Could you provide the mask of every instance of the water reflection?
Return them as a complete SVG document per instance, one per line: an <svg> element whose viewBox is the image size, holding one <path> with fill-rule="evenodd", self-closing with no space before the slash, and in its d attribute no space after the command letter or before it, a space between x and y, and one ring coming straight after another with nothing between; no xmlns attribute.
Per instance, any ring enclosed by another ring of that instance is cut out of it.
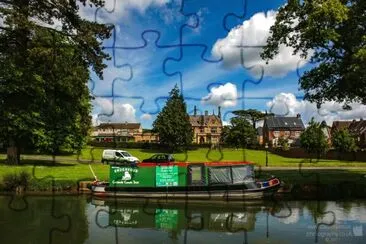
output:
<svg viewBox="0 0 366 244"><path fill-rule="evenodd" d="M113 237L115 242L143 243L147 241L155 243L222 243L226 242L249 243L335 243L363 243L366 239L363 230L365 226L366 215L362 217L358 215L366 213L366 206L365 202L340 203L311 201L307 202L264 202L244 205L239 203L229 205L216 203L205 205L201 203L176 204L172 203L152 202L148 204L144 202L106 201L93 200L90 206L94 206L95 221L101 235ZM114 236L109 232L114 231Z"/></svg>
<svg viewBox="0 0 366 244"><path fill-rule="evenodd" d="M24 197L0 196L0 243L82 243L87 240L88 232L88 225L86 215L86 199L81 197Z"/></svg>
<svg viewBox="0 0 366 244"><path fill-rule="evenodd" d="M0 243L144 243L204 243L366 243L366 201L345 201L341 202L329 201L256 202L249 204L230 202L225 203L211 202L195 202L181 203L127 200L119 200L105 201L98 199L82 197L29 197L25 199L0 196Z"/></svg>

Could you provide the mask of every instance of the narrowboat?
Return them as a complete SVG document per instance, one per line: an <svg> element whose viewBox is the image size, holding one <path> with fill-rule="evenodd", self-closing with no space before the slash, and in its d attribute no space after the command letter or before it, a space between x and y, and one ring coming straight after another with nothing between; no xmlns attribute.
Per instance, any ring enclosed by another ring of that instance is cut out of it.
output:
<svg viewBox="0 0 366 244"><path fill-rule="evenodd" d="M281 184L281 180L275 177L265 180L259 180L255 179L254 170L254 164L247 162L215 162L197 163L177 162L157 163L144 162L132 165L110 165L110 173L109 182L94 181L91 185L91 189L94 196L103 197L140 198L171 199L213 200L238 200L261 199L272 196L272 194L278 190Z"/></svg>

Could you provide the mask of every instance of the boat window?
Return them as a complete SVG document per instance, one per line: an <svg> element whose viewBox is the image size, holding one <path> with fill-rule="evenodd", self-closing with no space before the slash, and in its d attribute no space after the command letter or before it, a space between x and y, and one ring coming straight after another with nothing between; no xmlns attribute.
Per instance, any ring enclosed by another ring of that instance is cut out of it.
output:
<svg viewBox="0 0 366 244"><path fill-rule="evenodd" d="M252 182L254 181L254 177L253 173L252 168L251 166L234 166L236 167L232 167L232 170L233 184L237 184L241 183Z"/></svg>
<svg viewBox="0 0 366 244"><path fill-rule="evenodd" d="M230 167L212 167L210 168L209 169L209 180L210 184L230 184L232 183L232 179L230 169Z"/></svg>
<svg viewBox="0 0 366 244"><path fill-rule="evenodd" d="M188 181L190 185L204 185L205 183L205 176L204 169L203 165L191 165L189 166L188 167Z"/></svg>

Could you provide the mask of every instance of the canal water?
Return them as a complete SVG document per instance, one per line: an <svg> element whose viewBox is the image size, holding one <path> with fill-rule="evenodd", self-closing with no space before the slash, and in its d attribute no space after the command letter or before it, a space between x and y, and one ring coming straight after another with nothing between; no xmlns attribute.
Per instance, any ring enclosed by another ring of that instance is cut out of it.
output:
<svg viewBox="0 0 366 244"><path fill-rule="evenodd" d="M0 243L140 243L146 244L157 243L308 243L366 243L366 201L353 200L343 201L308 201L234 203L230 202L181 202L175 203L129 200L117 200L105 201L83 196L34 197L29 196L24 198L7 196L0 196Z"/></svg>

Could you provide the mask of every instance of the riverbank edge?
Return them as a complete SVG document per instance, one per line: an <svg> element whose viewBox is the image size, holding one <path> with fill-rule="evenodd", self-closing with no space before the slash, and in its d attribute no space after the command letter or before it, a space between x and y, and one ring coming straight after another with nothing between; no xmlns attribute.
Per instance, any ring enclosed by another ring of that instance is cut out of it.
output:
<svg viewBox="0 0 366 244"><path fill-rule="evenodd" d="M366 190L365 183L358 183L350 182L346 183L342 182L338 184L319 184L312 182L313 183L295 184L285 184L275 193L268 199L273 201L290 200L319 200L324 201L328 200L359 199L366 199ZM7 196L24 198L28 196L50 196L54 197L61 196L91 196L93 195L91 190L84 186L92 182L84 182L77 188L66 190L30 191L24 190L23 192L7 191L0 191L0 196ZM150 199L147 195L145 199ZM221 200L225 202L225 199Z"/></svg>

